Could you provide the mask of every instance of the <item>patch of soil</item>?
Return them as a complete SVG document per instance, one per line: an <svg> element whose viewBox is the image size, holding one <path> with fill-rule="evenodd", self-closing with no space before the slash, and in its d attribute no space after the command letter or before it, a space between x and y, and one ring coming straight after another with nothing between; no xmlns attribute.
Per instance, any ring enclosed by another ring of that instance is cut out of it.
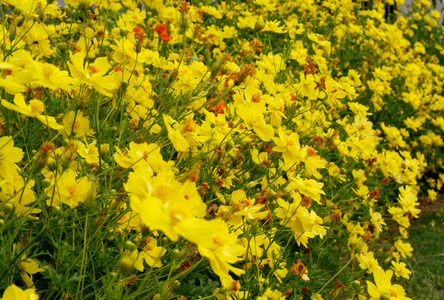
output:
<svg viewBox="0 0 444 300"><path fill-rule="evenodd" d="M420 205L418 208L421 209L421 214L426 213L433 213L438 211L443 208L444 208L444 194L440 194L435 201L431 202L426 197L422 198L419 199Z"/></svg>

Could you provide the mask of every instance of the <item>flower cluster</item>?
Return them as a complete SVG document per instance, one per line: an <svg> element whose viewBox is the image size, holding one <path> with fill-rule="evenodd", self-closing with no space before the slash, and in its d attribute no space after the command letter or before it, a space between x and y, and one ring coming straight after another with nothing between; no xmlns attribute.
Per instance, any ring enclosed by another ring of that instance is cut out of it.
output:
<svg viewBox="0 0 444 300"><path fill-rule="evenodd" d="M440 16L434 9L427 15L428 1L414 1L411 13L392 18L386 15L383 1L374 1L372 6L348 0L320 1L295 0L213 1L136 1L66 0L63 9L52 1L7 0L1 3L4 22L0 26L0 238L4 246L0 258L0 289L6 289L2 299L43 298L194 299L198 296L221 299L409 299L403 287L391 283L392 276L409 278L411 273L405 262L413 250L407 240L410 223L420 215L418 195L425 192L433 202L444 183L443 168L444 97L443 31L435 26ZM386 250L379 251L381 239L389 242ZM385 235L390 227L395 234Z"/></svg>

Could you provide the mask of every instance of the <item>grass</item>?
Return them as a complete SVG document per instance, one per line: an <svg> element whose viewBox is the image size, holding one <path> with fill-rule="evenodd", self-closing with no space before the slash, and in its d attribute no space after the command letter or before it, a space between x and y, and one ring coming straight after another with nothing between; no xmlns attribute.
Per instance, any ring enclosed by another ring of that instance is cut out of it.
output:
<svg viewBox="0 0 444 300"><path fill-rule="evenodd" d="M419 219L415 220L409 231L409 241L414 249L413 256L409 259L407 264L412 273L410 280L400 280L399 282L405 289L408 297L415 299L440 300L444 298L444 199L442 196L441 199L433 204L426 204L422 209Z"/></svg>

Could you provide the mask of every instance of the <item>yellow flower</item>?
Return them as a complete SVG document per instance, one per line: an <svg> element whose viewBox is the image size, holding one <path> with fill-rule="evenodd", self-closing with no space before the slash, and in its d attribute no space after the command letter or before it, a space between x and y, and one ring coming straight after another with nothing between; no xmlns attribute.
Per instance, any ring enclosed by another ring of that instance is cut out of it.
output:
<svg viewBox="0 0 444 300"><path fill-rule="evenodd" d="M294 236L299 246L301 243L307 248L308 238L315 238L315 234L325 235L325 228L319 225L323 223L314 212L309 212L305 207L301 205L302 201L301 195L297 192L292 194L293 202L289 203L281 198L277 198L277 202L280 207L275 210L276 216L281 219L280 224L290 228L294 232Z"/></svg>
<svg viewBox="0 0 444 300"><path fill-rule="evenodd" d="M125 189L130 192L131 207L133 211L139 213L142 222L152 230L161 230L171 241L177 241L180 235L193 242L201 236L199 228L204 220L201 220L195 217L205 215L206 206L199 197L194 184L185 183L183 184L175 179L172 171L167 169L163 169L155 176L152 175L152 171L140 168L135 172L130 174Z"/></svg>
<svg viewBox="0 0 444 300"><path fill-rule="evenodd" d="M286 27L284 26L280 26L280 21L277 20L273 21L269 21L265 22L265 27L261 30L265 32L268 31L278 33L283 33L287 31Z"/></svg>
<svg viewBox="0 0 444 300"><path fill-rule="evenodd" d="M321 179L322 175L316 170L319 169L324 169L328 162L314 152L314 151L311 147L307 149L307 155L308 157L304 160L306 173L309 176L313 176L317 179Z"/></svg>
<svg viewBox="0 0 444 300"><path fill-rule="evenodd" d="M100 93L106 96L112 96L112 91L117 88L114 78L110 75L106 76L105 74L109 71L111 66L106 57L102 57L98 58L93 62L84 67L84 63L85 55L83 52L78 52L75 54L70 53L70 61L68 65L72 76L79 80L79 84L84 83L91 86L95 89Z"/></svg>
<svg viewBox="0 0 444 300"><path fill-rule="evenodd" d="M243 220L263 219L268 216L268 211L260 211L266 205L254 205L255 200L247 197L243 190L237 190L233 191L231 199L230 206L226 206L222 205L219 209L220 212L225 212L229 213L229 221L227 221L227 224L237 226L241 225Z"/></svg>
<svg viewBox="0 0 444 300"><path fill-rule="evenodd" d="M269 0L254 0L254 3L258 5L263 7L266 11L276 11L277 1Z"/></svg>
<svg viewBox="0 0 444 300"><path fill-rule="evenodd" d="M208 227L212 229L210 235L203 236L197 241L199 253L209 259L212 269L221 278L222 286L229 286L233 281L232 277L229 274L229 270L238 276L245 273L245 271L230 265L241 259L238 257L245 253L245 248L238 244L238 240L236 234L230 233L226 223L219 219L216 219L208 222Z"/></svg>
<svg viewBox="0 0 444 300"><path fill-rule="evenodd" d="M70 92L72 88L72 84L76 81L69 76L67 71L61 70L52 64L48 63L41 63L36 61L26 66L25 70L15 75L20 81L30 82L32 86L41 86L49 88L53 90L62 89L68 92Z"/></svg>
<svg viewBox="0 0 444 300"><path fill-rule="evenodd" d="M35 23L31 25L33 26L26 25L26 33L23 37L23 41L28 44L32 51L33 55L37 54L38 55L42 55L48 57L54 52L51 48L50 42L48 38L47 29L45 25L41 23ZM25 3L30 0L24 0ZM34 6L35 2L30 5Z"/></svg>
<svg viewBox="0 0 444 300"><path fill-rule="evenodd" d="M23 152L20 148L14 147L14 142L11 136L5 136L0 138L0 175L8 181L12 181L13 177L17 172L18 168L16 164L18 162L23 158Z"/></svg>
<svg viewBox="0 0 444 300"><path fill-rule="evenodd" d="M255 299L258 300L283 300L286 298L283 294L283 293L277 290L272 290L269 288L267 288L265 292L260 296Z"/></svg>
<svg viewBox="0 0 444 300"><path fill-rule="evenodd" d="M374 258L374 256L373 252L369 252L365 255L359 252L358 259L360 268L364 270L367 269L368 269L369 272L372 273L377 269L381 269L377 260L377 259Z"/></svg>
<svg viewBox="0 0 444 300"><path fill-rule="evenodd" d="M115 62L120 63L128 63L127 68L133 68L135 63L136 63L136 56L135 45L131 40L126 38L122 38L120 41L116 41L116 45L110 45L110 46L114 51L113 55L112 57Z"/></svg>
<svg viewBox="0 0 444 300"><path fill-rule="evenodd" d="M371 297L369 300L386 300L390 299L411 300L411 298L406 297L404 289L399 284L392 285L391 280L393 273L391 270L386 271L386 272L382 269L375 269L373 273L375 284L367 280L368 292Z"/></svg>
<svg viewBox="0 0 444 300"><path fill-rule="evenodd" d="M402 257L405 258L408 256L409 257L413 256L412 255L413 248L412 248L410 243L403 243L402 240L397 240L394 245L399 252Z"/></svg>
<svg viewBox="0 0 444 300"><path fill-rule="evenodd" d="M253 29L255 28L255 25L258 19L258 17L256 16L244 16L246 17L239 16L237 26L242 29L247 27Z"/></svg>
<svg viewBox="0 0 444 300"><path fill-rule="evenodd" d="M305 179L305 180L299 177L295 178L292 178L288 186L288 189L296 189L301 193L311 198L320 204L321 195L325 195L324 190L323 192L322 188L324 184L311 179Z"/></svg>
<svg viewBox="0 0 444 300"><path fill-rule="evenodd" d="M56 122L55 117L44 115L41 114L44 112L44 106L43 102L37 99L30 100L28 106L25 102L23 95L17 93L14 98L14 104L9 103L7 100L2 100L1 102L3 106L11 110L18 112L23 115L26 116L38 119L39 121L53 129L59 130L64 127Z"/></svg>
<svg viewBox="0 0 444 300"><path fill-rule="evenodd" d="M286 21L285 20L287 28L289 28L288 33L291 39L295 40L296 36L296 34L301 34L304 32L304 28L303 23L299 23L297 19L298 18L294 18Z"/></svg>
<svg viewBox="0 0 444 300"><path fill-rule="evenodd" d="M36 300L40 297L35 293L35 289L27 289L24 291L18 287L16 285L12 284L4 291L3 296L0 300Z"/></svg>
<svg viewBox="0 0 444 300"><path fill-rule="evenodd" d="M97 147L95 145L95 140L93 143L85 145L81 142L77 143L77 151L80 156L85 159L87 163L91 164L95 163L99 163L99 151Z"/></svg>
<svg viewBox="0 0 444 300"><path fill-rule="evenodd" d="M144 272L144 267L143 263L144 261L149 265L158 268L162 267L161 257L166 253L166 249L157 245L157 240L151 237L148 237L142 250L138 251L137 249L131 253L135 260L134 267L139 271Z"/></svg>
<svg viewBox="0 0 444 300"><path fill-rule="evenodd" d="M73 111L68 111L63 118L62 122L64 126L64 135L65 137L69 137L73 131L75 133L75 137L80 137L85 138L86 135L91 133L92 131L89 126L89 121L87 118L83 117L83 112L79 110L75 112Z"/></svg>
<svg viewBox="0 0 444 300"><path fill-rule="evenodd" d="M382 225L385 225L385 223L383 219L381 214L377 212L373 212L373 210L374 209L370 208L369 212L371 216L371 221L373 225L375 225L376 232L381 232L382 230Z"/></svg>
<svg viewBox="0 0 444 300"><path fill-rule="evenodd" d="M393 219L397 222L402 226L407 228L410 227L410 222L408 217L404 215L404 211L402 208L396 207L389 207L388 212L392 215Z"/></svg>
<svg viewBox="0 0 444 300"><path fill-rule="evenodd" d="M46 269L40 267L36 260L30 258L26 258L26 256L25 255L23 259L19 264L21 269L21 273L20 274L23 280L27 286L28 288L33 286L34 284L32 280L32 274L34 274L38 272L42 272Z"/></svg>
<svg viewBox="0 0 444 300"><path fill-rule="evenodd" d="M297 133L293 132L288 136L282 128L283 127L279 127L278 132L279 138L275 137L272 138L275 144L272 151L281 152L286 164L290 166L294 164L295 162L299 162L303 160L305 156L305 151L301 151L301 148L299 140L299 136Z"/></svg>
<svg viewBox="0 0 444 300"><path fill-rule="evenodd" d="M398 262L392 261L392 265L394 266L392 268L395 272L395 274L397 277L401 276L407 279L409 279L409 275L413 273L408 269L406 268L406 264L402 262L396 263Z"/></svg>
<svg viewBox="0 0 444 300"><path fill-rule="evenodd" d="M123 152L116 147L116 152L114 156L115 161L123 168L131 168L135 170L140 167L147 168L146 164L156 173L163 169L171 168L175 163L172 161L167 162L163 160L163 158L160 152L160 147L156 144L138 143L130 142L129 147Z"/></svg>
<svg viewBox="0 0 444 300"><path fill-rule="evenodd" d="M32 214L40 213L41 209L28 207L27 205L35 201L36 201L35 195L32 189L34 185L34 180L30 180L25 187L23 177L18 174L15 174L11 181L4 180L0 180L0 186L2 186L2 190L0 192L0 201L12 204L16 215L21 215L28 216L31 218L33 218ZM0 213L1 216L4 213Z"/></svg>
<svg viewBox="0 0 444 300"><path fill-rule="evenodd" d="M274 134L274 130L272 125L265 123L264 115L256 105L243 105L237 107L237 113L244 121L246 126L249 130L253 130L258 136L261 140L266 141L270 141Z"/></svg>
<svg viewBox="0 0 444 300"><path fill-rule="evenodd" d="M75 174L72 170L66 170L62 175L57 181L55 185L48 189L47 195L54 198L47 200L47 205L57 206L63 203L67 204L69 207L74 208L85 200L88 191L90 187L90 183L87 178L83 177L77 180Z"/></svg>
<svg viewBox="0 0 444 300"><path fill-rule="evenodd" d="M17 94L21 92L25 92L26 91L26 87L24 83L20 82L18 78L15 76L7 76L4 78L0 78L0 87L6 90L8 93L13 94Z"/></svg>
<svg viewBox="0 0 444 300"><path fill-rule="evenodd" d="M299 86L298 84L301 93L305 96L312 100L317 98L319 94L319 92L316 88L316 84L314 78L312 74L307 74L309 75L305 76L304 72L300 72L300 81Z"/></svg>
<svg viewBox="0 0 444 300"><path fill-rule="evenodd" d="M164 115L164 122L168 132L168 137L171 142L176 150L177 151L182 152L186 151L190 148L190 144L189 143L182 134L179 130L173 128L172 125L176 121L169 116L168 115Z"/></svg>

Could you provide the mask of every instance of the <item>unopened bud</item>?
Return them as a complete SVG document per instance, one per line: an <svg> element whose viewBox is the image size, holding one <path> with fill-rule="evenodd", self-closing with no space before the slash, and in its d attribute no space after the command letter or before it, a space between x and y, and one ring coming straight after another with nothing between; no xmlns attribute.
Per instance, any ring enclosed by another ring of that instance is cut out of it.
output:
<svg viewBox="0 0 444 300"><path fill-rule="evenodd" d="M57 164L55 160L51 157L49 157L47 161L47 165L46 163L47 168L51 171L55 171L57 168Z"/></svg>
<svg viewBox="0 0 444 300"><path fill-rule="evenodd" d="M262 30L264 28L265 28L266 25L264 21L262 20L258 20L255 24L254 30L258 32Z"/></svg>
<svg viewBox="0 0 444 300"><path fill-rule="evenodd" d="M81 0L77 3L79 4L79 8L82 10L86 10L87 9L91 6L90 1L91 0Z"/></svg>
<svg viewBox="0 0 444 300"><path fill-rule="evenodd" d="M127 275L133 270L134 264L134 259L133 259L129 256L123 256L119 262L119 266L120 270L123 274Z"/></svg>
<svg viewBox="0 0 444 300"><path fill-rule="evenodd" d="M148 236L150 233L149 227L145 225L141 225L141 233L143 238Z"/></svg>
<svg viewBox="0 0 444 300"><path fill-rule="evenodd" d="M391 299L391 295L389 293L385 292L383 293L381 293L380 296L380 300L389 300Z"/></svg>
<svg viewBox="0 0 444 300"><path fill-rule="evenodd" d="M10 41L11 41L15 40L16 36L16 32L17 26L15 22L13 22L10 27L9 32L9 37Z"/></svg>
<svg viewBox="0 0 444 300"><path fill-rule="evenodd" d="M121 85L122 92L123 91L125 91L129 85L129 82L126 80L122 80Z"/></svg>
<svg viewBox="0 0 444 300"><path fill-rule="evenodd" d="M136 249L136 245L131 241L126 241L124 245L124 247L126 250L133 251Z"/></svg>
<svg viewBox="0 0 444 300"><path fill-rule="evenodd" d="M46 178L42 180L42 186L45 188L50 186L51 182L52 181L48 178Z"/></svg>
<svg viewBox="0 0 444 300"><path fill-rule="evenodd" d="M128 30L122 27L120 29L120 34L122 37L126 37L126 35L128 31Z"/></svg>
<svg viewBox="0 0 444 300"><path fill-rule="evenodd" d="M14 211L14 207L11 203L7 203L5 204L4 204L3 208L3 212L7 215L13 214L11 213Z"/></svg>
<svg viewBox="0 0 444 300"><path fill-rule="evenodd" d="M96 185L96 184L93 180L87 192L86 198L85 199L84 204L87 209L90 209L94 207L96 196L97 198Z"/></svg>
<svg viewBox="0 0 444 300"><path fill-rule="evenodd" d="M101 155L105 156L106 155L109 153L109 144L101 144L100 147L100 151Z"/></svg>

